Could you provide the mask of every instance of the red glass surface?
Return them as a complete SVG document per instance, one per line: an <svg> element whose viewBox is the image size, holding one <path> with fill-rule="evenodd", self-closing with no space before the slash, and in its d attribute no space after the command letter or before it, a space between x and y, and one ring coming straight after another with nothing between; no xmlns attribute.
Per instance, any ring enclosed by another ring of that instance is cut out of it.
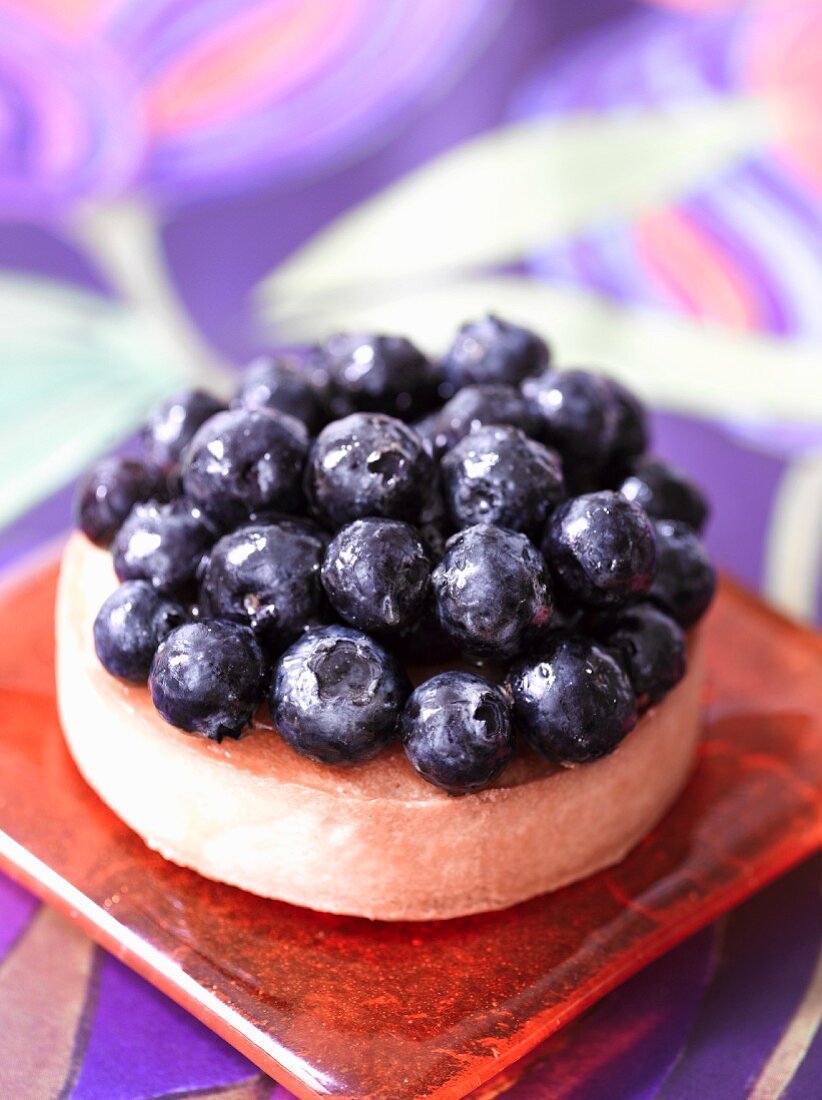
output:
<svg viewBox="0 0 822 1100"><path fill-rule="evenodd" d="M62 741L54 701L52 627L55 569L49 568L6 589L0 600L0 861L10 873L75 918L93 937L164 990L275 1077L303 1096L459 1097L477 1088L641 967L821 845L822 827L822 640L787 622L726 583L709 623L709 678L702 755L692 783L658 829L618 867L572 887L499 913L441 923L387 924L320 915L218 885L163 861L113 816L81 779Z"/></svg>

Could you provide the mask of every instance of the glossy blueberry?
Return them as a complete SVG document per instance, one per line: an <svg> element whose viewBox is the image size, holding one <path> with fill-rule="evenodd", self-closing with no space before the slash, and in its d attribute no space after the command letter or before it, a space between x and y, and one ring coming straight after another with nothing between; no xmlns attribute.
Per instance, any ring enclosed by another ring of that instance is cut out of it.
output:
<svg viewBox="0 0 822 1100"><path fill-rule="evenodd" d="M205 615L244 623L263 639L267 650L279 652L297 638L308 624L315 623L323 616L324 604L320 575L326 540L295 523L285 520L276 524L250 524L222 537L213 547L200 573L200 605Z"/></svg>
<svg viewBox="0 0 822 1100"><path fill-rule="evenodd" d="M294 418L271 409L235 409L213 416L196 433L186 454L183 467L183 487L188 497L225 529L229 529L262 509L297 511L303 502L301 480L308 448L308 436L304 425Z"/></svg>
<svg viewBox="0 0 822 1100"><path fill-rule="evenodd" d="M655 560L655 539L652 525L642 508L614 492L602 491L577 497L559 506L549 518L542 545L543 554L561 589L577 603L588 608L616 607L638 597L648 590L653 580Z"/></svg>
<svg viewBox="0 0 822 1100"><path fill-rule="evenodd" d="M490 525L477 525L463 530L450 539L444 556L432 575L438 617L443 628L460 650L472 657L505 658L513 656L545 627L551 615L552 605L550 582L545 564L539 552L523 534Z"/></svg>
<svg viewBox="0 0 822 1100"><path fill-rule="evenodd" d="M323 523L333 528L366 516L381 516L414 522L419 518L428 489L434 481L434 464L421 439L413 429L395 418L376 413L356 413L327 425L318 436L311 451L306 473L306 490L314 515Z"/></svg>
<svg viewBox="0 0 822 1100"><path fill-rule="evenodd" d="M224 404L209 393L199 390L187 390L172 396L154 410L143 430L141 436L144 449L151 459L164 468L171 468L178 463L197 430L209 419L225 408Z"/></svg>
<svg viewBox="0 0 822 1100"><path fill-rule="evenodd" d="M446 498L454 525L459 528L482 522L525 532L534 539L539 537L548 514L566 495L560 460L556 452L529 438L519 429L505 425L492 425L474 430L457 443L443 458L441 468Z"/></svg>
<svg viewBox="0 0 822 1100"><path fill-rule="evenodd" d="M594 465L603 462L611 452L616 436L618 417L617 407L612 390L606 380L598 375L582 370L553 371L549 370L538 376L524 380L521 393L532 403L540 418L540 439L559 451L564 460Z"/></svg>
<svg viewBox="0 0 822 1100"><path fill-rule="evenodd" d="M534 332L488 314L484 319L463 325L441 363L445 392L453 392L467 385L476 384L506 384L517 386L527 377L539 373L549 361L549 350L544 341Z"/></svg>
<svg viewBox="0 0 822 1100"><path fill-rule="evenodd" d="M515 387L504 385L479 385L466 387L445 403L439 411L427 417L415 426L426 442L432 454L440 457L470 432L481 426L491 424L508 424L522 429L526 435L533 436L540 430L540 419L534 408Z"/></svg>
<svg viewBox="0 0 822 1100"><path fill-rule="evenodd" d="M418 532L427 550L432 562L437 563L444 554L447 541L453 531L439 479L431 484L423 502L417 527Z"/></svg>
<svg viewBox="0 0 822 1100"><path fill-rule="evenodd" d="M136 682L146 682L154 655L160 643L170 631L187 620L188 614L183 604L163 598L147 581L128 581L121 585L106 599L96 617L93 628L95 650L102 665L112 675Z"/></svg>
<svg viewBox="0 0 822 1100"><path fill-rule="evenodd" d="M414 527L402 521L371 517L355 521L342 528L328 546L322 569L322 582L332 606L345 621L361 630L398 632L410 628L422 610L428 590L431 566L426 550Z"/></svg>
<svg viewBox="0 0 822 1100"><path fill-rule="evenodd" d="M156 464L136 459L113 456L105 458L96 463L79 485L75 494L74 507L76 524L92 542L100 546L108 546L135 505L152 499L165 500L168 494L167 480L162 470Z"/></svg>
<svg viewBox="0 0 822 1100"><path fill-rule="evenodd" d="M303 755L329 764L352 764L375 757L395 736L398 717L410 690L410 684L404 671L395 657L367 635L347 627L331 626L307 632L282 655L275 670L269 698L273 723L290 746Z"/></svg>
<svg viewBox="0 0 822 1100"><path fill-rule="evenodd" d="M203 516L201 512L181 498L164 505L153 502L136 505L115 538L112 547L115 570L121 580L140 579L147 580L158 590L169 593L184 592L195 576L203 556L214 542L216 535L215 529Z"/></svg>
<svg viewBox="0 0 822 1100"><path fill-rule="evenodd" d="M603 380L610 391L615 410L615 426L610 458L616 461L624 460L641 454L646 450L649 442L649 429L645 407L633 392L615 379L607 377Z"/></svg>
<svg viewBox="0 0 822 1100"><path fill-rule="evenodd" d="M415 770L426 780L452 794L463 794L485 788L498 776L513 755L514 743L509 704L502 692L482 677L465 672L449 671L440 674L420 685L411 695L400 718L399 733L407 756Z"/></svg>
<svg viewBox="0 0 822 1100"><path fill-rule="evenodd" d="M622 612L607 624L601 635L602 642L618 659L630 678L635 694L643 705L652 705L662 699L683 677L686 669L686 641L681 627L669 616L650 604L641 603Z"/></svg>
<svg viewBox="0 0 822 1100"><path fill-rule="evenodd" d="M307 516L295 515L275 510L266 509L251 514L249 518L249 524L268 525L276 525L290 531L298 532L320 541L325 549L330 539L329 533Z"/></svg>
<svg viewBox="0 0 822 1100"><path fill-rule="evenodd" d="M528 658L516 664L510 671L507 682L513 701L515 721L535 750L556 764L577 764L592 761L613 751L636 724L637 714L634 692L627 674L614 657L594 641L581 636L557 633L549 636L538 659Z"/></svg>
<svg viewBox="0 0 822 1100"><path fill-rule="evenodd" d="M445 633L439 621L436 611L436 604L431 587L419 616L409 629L400 633L393 632L382 636L380 640L408 666L429 666L436 665L456 657L458 652L453 640Z"/></svg>
<svg viewBox="0 0 822 1100"><path fill-rule="evenodd" d="M332 386L343 402L332 401L332 407L345 415L348 403L354 411L381 412L404 419L409 419L432 407L437 398L437 381L433 368L426 356L406 338L386 335L336 334L319 349Z"/></svg>
<svg viewBox="0 0 822 1100"><path fill-rule="evenodd" d="M315 432L324 420L322 404L311 382L307 369L302 368L299 360L294 356L279 354L261 356L251 362L244 371L236 397L236 403L248 409L269 409L284 413L304 423L310 432Z"/></svg>
<svg viewBox="0 0 822 1100"><path fill-rule="evenodd" d="M154 705L163 718L176 727L218 741L224 737L237 738L250 721L263 696L265 663L259 645L250 629L236 623L217 620L191 622L178 627L160 644L151 666L149 686Z"/></svg>
<svg viewBox="0 0 822 1100"><path fill-rule="evenodd" d="M688 629L704 615L714 596L716 585L716 575L708 552L691 526L679 521L661 520L655 522L657 553L657 566L655 578L647 596L677 621L683 629Z"/></svg>
<svg viewBox="0 0 822 1100"><path fill-rule="evenodd" d="M699 489L684 472L672 464L657 458L647 456L637 458L628 464L620 489L623 496L640 504L651 518L676 520L688 523L698 534L702 531L709 514L708 503Z"/></svg>

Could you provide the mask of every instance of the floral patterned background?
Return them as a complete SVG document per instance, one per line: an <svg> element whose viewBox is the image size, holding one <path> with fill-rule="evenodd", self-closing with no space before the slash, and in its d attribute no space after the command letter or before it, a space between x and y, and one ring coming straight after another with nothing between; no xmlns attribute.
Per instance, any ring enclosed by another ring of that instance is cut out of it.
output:
<svg viewBox="0 0 822 1100"><path fill-rule="evenodd" d="M605 365L634 384L654 404L657 446L710 485L716 513L708 537L719 561L796 616L822 620L822 4L816 0L674 0L658 4L611 0L165 0L0 0L0 566L8 570L67 529L71 480L93 456L129 436L155 398L189 380L224 386L233 366L267 344L308 340L338 326L407 331L435 352L458 322L491 307L544 331L562 361ZM814 1100L822 1094L822 916L816 860L656 963L481 1094L582 1100L703 1097ZM140 1098L185 1094L251 1097L286 1095L218 1039L9 881L0 878L0 1096Z"/></svg>

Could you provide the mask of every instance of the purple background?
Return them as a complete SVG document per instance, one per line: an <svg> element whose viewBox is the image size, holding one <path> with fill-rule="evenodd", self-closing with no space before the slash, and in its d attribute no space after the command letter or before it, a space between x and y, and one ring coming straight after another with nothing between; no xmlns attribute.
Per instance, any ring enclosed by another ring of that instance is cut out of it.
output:
<svg viewBox="0 0 822 1100"><path fill-rule="evenodd" d="M162 244L171 278L193 321L212 347L237 364L261 345L248 302L254 285L315 231L348 208L459 141L504 121L522 104L522 94L576 44L635 17L639 5L609 0L572 4L542 0L518 0L495 11L496 29L478 2L472 59L466 67L451 61L426 90L407 96L379 129L376 147L318 154L298 171L280 172L254 164L206 187L158 187L162 203ZM818 888L820 864L816 859L637 976L574 1027L570 1042L548 1042L541 1061L510 1089L510 1096L623 1100L746 1097L807 992L822 945L822 910ZM79 1098L142 1098L257 1079L255 1068L104 952L97 951L66 1094ZM786 458L765 441L753 446L722 424L667 413L654 416L656 447L709 484L715 512L707 538L718 561L754 588L762 583L764 533ZM0 223L0 268L64 279L108 295L115 293L63 231L60 213L49 207L48 216ZM0 565L7 568L70 525L70 488L39 505L0 534ZM0 954L22 942L37 904L14 884L0 879ZM793 1100L815 1100L822 1095L822 1038L817 1034L783 1095ZM818 999L809 1009L818 1024L821 1007Z"/></svg>

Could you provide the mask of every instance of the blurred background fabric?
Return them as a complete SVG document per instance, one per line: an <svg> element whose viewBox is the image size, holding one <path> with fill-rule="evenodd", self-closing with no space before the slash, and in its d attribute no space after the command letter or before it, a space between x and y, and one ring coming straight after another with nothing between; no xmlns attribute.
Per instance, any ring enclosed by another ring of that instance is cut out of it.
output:
<svg viewBox="0 0 822 1100"><path fill-rule="evenodd" d="M93 457L127 439L156 399L186 384L224 386L233 369L261 348L312 341L339 327L404 332L436 354L459 323L490 309L535 327L551 341L559 364L601 366L624 378L653 404L656 447L709 487L714 513L707 539L719 563L795 616L822 623L822 3L817 0L585 0L0 0L0 568L11 571L69 527L71 482ZM587 1100L703 1097L816 1100L822 1095L822 908L815 860L654 965L481 1094ZM0 885L0 1064L26 1068L32 1097L268 1096L275 1088L230 1048L4 878ZM51 1042L39 1046L45 1018Z"/></svg>

